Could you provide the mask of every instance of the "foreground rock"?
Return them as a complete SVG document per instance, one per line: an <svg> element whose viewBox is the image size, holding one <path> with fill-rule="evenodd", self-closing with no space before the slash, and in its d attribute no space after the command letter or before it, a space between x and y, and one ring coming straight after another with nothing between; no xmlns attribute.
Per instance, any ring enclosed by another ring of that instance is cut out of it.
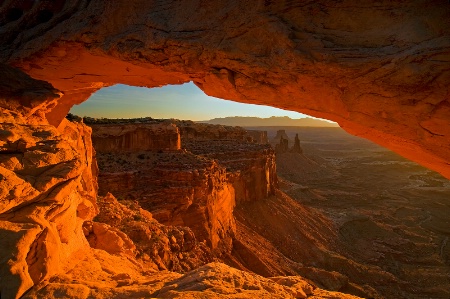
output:
<svg viewBox="0 0 450 299"><path fill-rule="evenodd" d="M1 156L0 161L0 237L2 241L0 252L0 290L2 298L13 298L18 297L35 284L73 268L73 261L87 254L90 248L82 232L82 223L93 218L98 212L96 201L96 165L93 161L93 150L90 137L91 129L84 125L71 123L65 120L61 124L58 130L49 124L33 125L26 122L23 116L2 108L1 138L0 145Z"/></svg>
<svg viewBox="0 0 450 299"><path fill-rule="evenodd" d="M197 268L213 260L210 248L204 243L200 243L190 228L178 226L165 226L156 221L148 211L141 208L138 202L128 201L119 202L109 192L106 196L97 198L100 212L96 217L94 222L85 222L83 226L86 230L85 234L92 248L104 249L110 253L124 252L137 257L146 265L158 270L169 270L179 272L186 272ZM96 231L95 226L100 227L100 236ZM128 245L123 251L124 245Z"/></svg>
<svg viewBox="0 0 450 299"><path fill-rule="evenodd" d="M113 275L107 275L109 279L104 279L100 282L80 280L80 272L75 271L59 278L57 282L53 282L40 289L36 289L27 294L23 299L46 298L50 299L62 297L82 299L95 298L144 298L231 298L278 298L282 299L295 298L329 298L356 299L360 297L333 292L325 291L316 287L312 284L299 276L266 278L234 269L221 263L210 263L184 275L170 272L147 273L145 277L131 273L120 273ZM108 269L106 262L117 262L121 260L112 258L105 259L100 252L97 257L103 269ZM91 270L96 268L92 265ZM132 270L132 265L128 263Z"/></svg>

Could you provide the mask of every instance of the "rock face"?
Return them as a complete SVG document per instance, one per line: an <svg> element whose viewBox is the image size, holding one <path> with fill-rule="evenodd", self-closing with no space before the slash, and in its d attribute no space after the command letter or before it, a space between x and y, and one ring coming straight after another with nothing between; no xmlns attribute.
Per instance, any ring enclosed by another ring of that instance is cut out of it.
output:
<svg viewBox="0 0 450 299"><path fill-rule="evenodd" d="M275 145L275 152L279 154L288 152L289 148L289 140L284 138L283 136L280 136L279 141L279 143Z"/></svg>
<svg viewBox="0 0 450 299"><path fill-rule="evenodd" d="M207 141L202 141L186 142L185 147L193 153L204 157L217 160L219 164L226 167L227 177L227 181L231 183L233 187L236 201L238 203L245 201L251 201L263 199L274 194L277 184L275 157L274 151L269 145L263 144L255 144L230 140L211 140Z"/></svg>
<svg viewBox="0 0 450 299"><path fill-rule="evenodd" d="M166 271L158 272L142 271L139 267L120 257L104 255L101 251L96 251L96 263L90 264L85 263L81 265L87 272L73 271L44 286L32 290L23 299L34 299L45 298L52 299L61 297L82 299L93 298L208 298L276 298L283 299L306 298L328 299L332 298L357 299L361 297L326 291L317 287L300 276L266 278L234 269L226 265L216 262L205 265L184 275ZM87 280L91 283L84 284Z"/></svg>
<svg viewBox="0 0 450 299"><path fill-rule="evenodd" d="M267 133L266 131L254 130L247 130L247 134L252 137L252 138L255 142L263 144L267 144L269 142L268 139Z"/></svg>
<svg viewBox="0 0 450 299"><path fill-rule="evenodd" d="M298 133L297 133L294 140L294 144L290 151L293 152L300 153L304 152L303 151L300 145L300 140L298 136Z"/></svg>
<svg viewBox="0 0 450 299"><path fill-rule="evenodd" d="M93 160L93 150L90 136L92 129L82 124L75 124L64 120L57 129L53 126L45 123L39 124L31 124L26 120L33 119L33 115L21 114L16 110L5 109L2 105L1 110L0 170L1 174L0 191L0 236L3 241L0 252L0 291L2 298L17 298L34 285L59 273L69 271L73 266L72 261L88 253L90 248L83 234L82 227L83 222L92 219L98 212L96 201L96 164ZM43 97L45 90L40 90Z"/></svg>
<svg viewBox="0 0 450 299"><path fill-rule="evenodd" d="M189 121L182 120L176 122L180 130L181 137L184 142L191 140L212 140L229 139L245 141L249 135L245 129L239 127L235 127L218 125L213 125L200 123L196 123Z"/></svg>
<svg viewBox="0 0 450 299"><path fill-rule="evenodd" d="M95 133L92 137L96 150L100 152L114 152L137 151L180 150L180 136L178 128L173 124L147 124L131 125L127 124L121 125L98 125L92 124Z"/></svg>
<svg viewBox="0 0 450 299"><path fill-rule="evenodd" d="M83 228L88 227L86 235L91 247L104 250L110 253L124 252L129 255L141 257L146 264L157 270L168 270L180 272L186 272L197 268L212 261L211 250L203 243L198 242L194 234L190 228L178 226L164 226L154 219L151 213L141 208L137 201L119 201L109 192L107 195L98 199L100 211L93 222L88 221L84 223Z"/></svg>
<svg viewBox="0 0 450 299"><path fill-rule="evenodd" d="M0 66L1 182L0 234L2 242L0 262L0 288L2 298L16 298L35 285L27 296L38 298L65 295L79 298L125 296L129 289L116 290L118 286L149 282L143 270L126 258L91 248L84 236L82 224L91 220L98 211L95 202L95 170L89 138L90 130L82 124L70 124L63 119L72 105L84 101L99 88L117 83L151 87L192 81L209 95L250 103L271 105L337 121L346 131L373 140L450 178L450 106L449 99L450 7L446 1L380 1L375 4L368 2L355 6L353 1L328 2L250 1L221 2L175 1L113 1L85 1L6 1L0 9L1 62L19 68L37 80L4 65ZM167 274L153 290L141 290L149 297L177 275ZM46 287L38 284L63 271L68 277L59 276Z"/></svg>
<svg viewBox="0 0 450 299"><path fill-rule="evenodd" d="M104 133L114 127L110 125L93 124L93 140L97 153L100 171L99 178L99 194L103 195L110 192L121 199L131 199L138 200L141 206L152 213L154 218L164 225L177 225L190 227L194 232L198 240L203 241L218 255L230 252L235 228L233 213L236 203L262 199L274 194L277 183L274 153L270 146L254 143L243 128L203 124L184 121L167 121L164 126L173 126L181 132L182 147L188 150L168 151L161 147L157 153L133 148L104 149L104 144L114 144L114 135L111 142ZM141 128L142 124L126 124L127 128L132 132ZM155 136L155 140L164 140L166 131L159 131L160 136ZM101 142L98 148L96 141Z"/></svg>
<svg viewBox="0 0 450 299"><path fill-rule="evenodd" d="M229 3L218 1L206 4L195 1L137 1L131 6L123 0L112 3L95 0L75 2L9 2L1 7L0 16L2 26L0 60L23 70L35 78L49 82L64 93L58 105L44 113L51 124L58 125L73 104L86 100L92 92L115 83L152 87L192 81L210 96L250 103L270 105L336 121L349 132L372 140L445 175L450 178L450 126L449 81L450 27L448 23L450 8L446 1L383 1L355 6L348 0L332 3L328 1L301 2L252 0Z"/></svg>
<svg viewBox="0 0 450 299"><path fill-rule="evenodd" d="M290 141L290 139L286 133L285 130L278 130L276 135L271 141L274 143L280 143L281 138L283 138L285 140Z"/></svg>

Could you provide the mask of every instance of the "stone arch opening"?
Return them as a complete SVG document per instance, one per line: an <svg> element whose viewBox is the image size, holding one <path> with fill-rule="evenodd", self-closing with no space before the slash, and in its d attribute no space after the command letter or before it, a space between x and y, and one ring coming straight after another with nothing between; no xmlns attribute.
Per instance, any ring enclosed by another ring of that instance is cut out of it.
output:
<svg viewBox="0 0 450 299"><path fill-rule="evenodd" d="M5 1L0 10L2 23L0 61L15 68L1 65L2 115L4 129L2 133L4 154L9 155L2 165L3 187L14 192L2 204L2 235L12 234L19 239L4 248L8 265L2 268L1 296L18 297L40 281L67 269L71 257L83 255L85 244L81 236L80 219L90 219L95 213L95 186L89 183L91 175L88 132L75 124L67 124L63 119L73 104L87 99L91 93L102 87L117 83L151 87L173 83L178 84L192 80L209 95L251 103L263 103L302 112L336 121L349 132L373 140L450 178L449 114L449 35L448 17L450 8L446 1L380 2L375 6L368 2L356 7L349 0L331 4L327 1L302 3L258 1L238 1L231 3L192 1L138 1L131 5L126 1L21 1L23 14L13 8L17 1ZM35 158L26 160L18 159L25 155ZM54 154L65 159L60 164ZM48 11L38 18L40 11ZM37 253L36 248L46 249Z"/></svg>

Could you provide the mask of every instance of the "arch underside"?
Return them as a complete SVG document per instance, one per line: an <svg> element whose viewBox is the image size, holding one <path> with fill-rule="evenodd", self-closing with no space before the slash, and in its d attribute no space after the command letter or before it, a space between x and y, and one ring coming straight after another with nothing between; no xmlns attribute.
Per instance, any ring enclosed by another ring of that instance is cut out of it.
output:
<svg viewBox="0 0 450 299"><path fill-rule="evenodd" d="M106 4L102 1L45 2L19 7L10 1L2 9L3 21L1 61L20 69L34 78L48 82L64 95L53 104L45 106L45 119L57 126L73 104L80 103L101 87L119 83L131 85L153 87L192 81L208 95L248 103L270 105L336 121L348 132L372 140L450 178L450 29L449 23L450 7L446 1L385 1L355 5L350 0L332 4L328 1L234 1L230 2L186 1L134 1L131 6L126 0Z"/></svg>

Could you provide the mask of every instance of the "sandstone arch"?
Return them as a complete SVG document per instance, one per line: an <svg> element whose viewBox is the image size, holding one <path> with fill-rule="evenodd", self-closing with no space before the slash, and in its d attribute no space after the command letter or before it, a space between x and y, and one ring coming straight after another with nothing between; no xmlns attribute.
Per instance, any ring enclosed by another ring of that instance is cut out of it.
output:
<svg viewBox="0 0 450 299"><path fill-rule="evenodd" d="M2 295L13 297L21 294L33 285L70 266L70 260L86 253L87 244L82 235L80 223L96 214L95 189L88 131L61 120L72 105L87 99L92 92L115 83L152 87L193 81L207 94L226 99L270 105L336 121L349 132L375 141L450 178L450 6L447 1L379 1L354 5L354 1L185 1L102 1L98 0L60 1L19 1L5 0L0 9L0 26L1 95L0 102L2 125L2 152L14 158L2 160L2 197L0 204L0 232L17 236L0 260L11 261L0 273L5 278L0 284ZM16 159L26 153L32 158L20 168ZM40 179L31 185L23 176ZM39 256L35 249L39 246L45 248Z"/></svg>
<svg viewBox="0 0 450 299"><path fill-rule="evenodd" d="M352 1L331 2L327 1L246 1L218 2L196 1L134 1L132 6L126 0L107 4L102 1L60 1L50 4L44 1L19 7L10 1L3 5L2 61L20 68L35 78L47 81L66 94L46 117L55 126L73 103L84 101L90 93L103 86L118 83L151 87L193 81L209 95L243 102L267 104L337 121L347 131L372 140L449 177L450 148L448 143L450 112L449 95L450 7L446 1L383 1L354 5ZM19 10L23 14L16 20Z"/></svg>

